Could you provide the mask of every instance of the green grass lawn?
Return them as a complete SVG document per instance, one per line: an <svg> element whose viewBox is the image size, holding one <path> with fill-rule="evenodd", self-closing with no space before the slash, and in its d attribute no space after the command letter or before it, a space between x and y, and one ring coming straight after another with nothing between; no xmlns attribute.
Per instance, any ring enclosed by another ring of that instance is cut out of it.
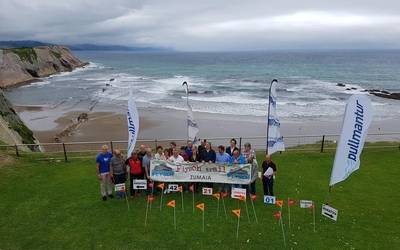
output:
<svg viewBox="0 0 400 250"><path fill-rule="evenodd" d="M192 214L192 195L185 193L184 199L185 211L182 212L180 194L164 195L164 201L176 199L177 231L173 227L173 209L164 206L159 212L159 196L157 196L150 213L147 228L143 227L146 207L145 195L130 201L130 212L127 209L125 200L114 199L103 202L100 198L98 182L95 175L94 159L73 159L68 163L53 161L41 161L35 156L27 155L8 165L0 167L0 249L283 249L281 228L273 216L274 212L279 211L278 207L263 205L261 182L257 180L258 199L255 205L260 224L255 223L250 201L247 202L250 213L250 223L248 220L244 203L240 204L242 211L239 240L235 238L237 220L230 211L238 207L238 201L229 199L225 201L229 219L225 218L221 203L219 217L217 217L217 200L196 194L196 202L206 202L206 232L202 233L202 221L201 212L197 210ZM400 249L400 183L398 179L400 175L400 151L395 148L365 149L362 156L361 169L355 173L346 181L334 187L330 194L327 190L334 153L287 152L273 157L278 167L278 174L275 184L276 197L286 200L289 197L295 199L309 199L316 201L316 232L313 232L312 213L310 209L300 209L297 205L291 208L291 228L289 229L286 203L283 209L283 218L288 248L299 249ZM335 222L321 216L321 205L325 201L339 210L339 220Z"/></svg>

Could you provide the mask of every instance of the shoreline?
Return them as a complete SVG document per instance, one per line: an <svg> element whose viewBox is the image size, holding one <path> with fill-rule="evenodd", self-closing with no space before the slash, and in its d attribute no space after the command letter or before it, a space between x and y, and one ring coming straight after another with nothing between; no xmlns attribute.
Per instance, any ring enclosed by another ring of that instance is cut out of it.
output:
<svg viewBox="0 0 400 250"><path fill-rule="evenodd" d="M16 110L25 123L33 131L36 138L42 143L53 143L56 135L68 126L82 113L88 114L88 121L82 123L68 136L61 138L61 142L108 141L126 141L128 136L127 129L126 116L121 107L108 109L100 106L91 111L81 109L71 110L63 110L62 107L54 108L35 106L17 106ZM213 144L227 144L228 138L246 138L256 147L263 145L263 138L250 138L265 136L266 126L264 117L238 116L193 112L200 129L198 138L227 138L225 139L212 139ZM186 137L186 112L163 108L139 108L140 126L138 140L159 141L163 139L179 141L183 143ZM340 134L342 117L333 117L329 120L320 119L281 119L281 134L287 138L285 142L287 147L301 144L312 143L321 139L322 135ZM388 133L399 132L396 124L400 124L400 119L392 119L388 120L373 120L368 133ZM368 137L373 141L400 140L400 135ZM326 140L337 140L336 136L327 136ZM305 137L311 135L316 135L316 137ZM290 138L297 135L299 138Z"/></svg>

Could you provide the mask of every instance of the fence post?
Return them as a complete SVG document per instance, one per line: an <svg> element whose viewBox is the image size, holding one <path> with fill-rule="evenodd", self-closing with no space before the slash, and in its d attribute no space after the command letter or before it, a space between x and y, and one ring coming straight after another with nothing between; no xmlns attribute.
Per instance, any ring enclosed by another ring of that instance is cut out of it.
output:
<svg viewBox="0 0 400 250"><path fill-rule="evenodd" d="M157 150L158 144L157 143L157 139L154 140L155 144L155 150Z"/></svg>
<svg viewBox="0 0 400 250"><path fill-rule="evenodd" d="M110 141L111 152L114 153L113 141Z"/></svg>
<svg viewBox="0 0 400 250"><path fill-rule="evenodd" d="M20 156L19 153L18 146L16 143L15 146L16 156L19 157Z"/></svg>
<svg viewBox="0 0 400 250"><path fill-rule="evenodd" d="M325 135L323 135L321 143L321 147L320 152L323 153L324 149L324 147Z"/></svg>
<svg viewBox="0 0 400 250"><path fill-rule="evenodd" d="M64 154L64 158L65 162L68 162L67 154L66 150L65 143L62 143Z"/></svg>
<svg viewBox="0 0 400 250"><path fill-rule="evenodd" d="M242 137L240 137L239 140L239 151L241 154L241 147L242 141Z"/></svg>

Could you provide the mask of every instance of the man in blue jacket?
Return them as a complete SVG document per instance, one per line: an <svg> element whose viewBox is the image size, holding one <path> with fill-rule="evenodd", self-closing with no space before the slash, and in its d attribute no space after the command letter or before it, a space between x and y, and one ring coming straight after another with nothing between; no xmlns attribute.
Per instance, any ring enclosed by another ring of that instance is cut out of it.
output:
<svg viewBox="0 0 400 250"><path fill-rule="evenodd" d="M109 198L113 198L113 188L110 171L110 162L112 157L112 153L108 151L108 147L107 145L103 145L101 151L102 152L98 154L96 158L96 170L97 176L100 182L100 189L103 201L107 201L107 194Z"/></svg>

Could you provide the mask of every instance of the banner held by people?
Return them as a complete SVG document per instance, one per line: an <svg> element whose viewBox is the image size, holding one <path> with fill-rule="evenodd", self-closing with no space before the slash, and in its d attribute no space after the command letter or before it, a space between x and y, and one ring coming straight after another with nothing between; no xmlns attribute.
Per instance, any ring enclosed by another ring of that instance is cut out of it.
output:
<svg viewBox="0 0 400 250"><path fill-rule="evenodd" d="M139 116L135 102L133 98L132 89L130 89L128 103L127 119L128 127L128 135L129 133L128 141L128 145L127 154L129 157L134 149L137 139L139 131Z"/></svg>
<svg viewBox="0 0 400 250"><path fill-rule="evenodd" d="M341 134L337 148L329 185L331 187L337 183L346 179L350 174L359 169L360 165L360 157L367 134L368 129L373 117L373 111L370 99L366 94L355 94L350 97L346 105Z"/></svg>
<svg viewBox="0 0 400 250"><path fill-rule="evenodd" d="M153 159L150 165L150 176L153 181L164 182L200 182L215 183L238 184L248 185L251 181L252 177L252 164L228 164L224 165L212 163L194 162L182 162L182 163Z"/></svg>
<svg viewBox="0 0 400 250"><path fill-rule="evenodd" d="M270 85L269 92L268 110L267 119L267 129L266 136L267 137L266 144L266 154L270 155L278 151L285 151L285 148L283 138L280 133L280 123L279 119L277 115L276 106L277 97L276 90L276 84L279 82L275 79L273 79Z"/></svg>

